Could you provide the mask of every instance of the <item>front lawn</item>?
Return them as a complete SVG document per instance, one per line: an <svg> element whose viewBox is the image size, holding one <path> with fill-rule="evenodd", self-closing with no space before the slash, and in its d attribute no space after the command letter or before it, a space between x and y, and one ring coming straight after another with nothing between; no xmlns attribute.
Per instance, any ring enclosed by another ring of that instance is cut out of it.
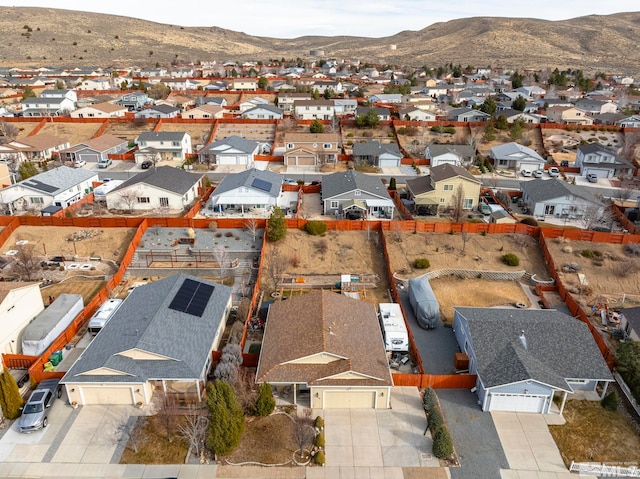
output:
<svg viewBox="0 0 640 479"><path fill-rule="evenodd" d="M172 426L172 436L169 442L163 420L160 416L140 416L137 421L133 435L134 439L130 439L127 446L120 460L120 464L183 464L188 450L188 441L180 436L176 428ZM174 426L176 421L182 420L181 416L171 417Z"/></svg>
<svg viewBox="0 0 640 479"><path fill-rule="evenodd" d="M640 435L628 417L621 411L611 412L604 409L598 401L570 400L566 404L563 414L567 424L548 427L559 449L565 463L568 467L572 461L581 462L595 462L614 463L618 462L635 463L640 462Z"/></svg>

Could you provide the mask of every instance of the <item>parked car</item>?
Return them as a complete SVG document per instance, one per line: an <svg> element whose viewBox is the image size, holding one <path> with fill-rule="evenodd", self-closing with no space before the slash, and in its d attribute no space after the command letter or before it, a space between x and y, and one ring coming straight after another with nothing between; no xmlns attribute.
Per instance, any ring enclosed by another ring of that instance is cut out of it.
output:
<svg viewBox="0 0 640 479"><path fill-rule="evenodd" d="M86 161L84 160L76 160L74 164L74 167L77 168L81 168L86 165Z"/></svg>
<svg viewBox="0 0 640 479"><path fill-rule="evenodd" d="M550 167L548 170L548 175L551 177L559 177L560 173L560 170L556 167Z"/></svg>
<svg viewBox="0 0 640 479"><path fill-rule="evenodd" d="M286 179L283 179L283 184L296 185L298 185L298 182L296 180L288 178L284 178Z"/></svg>
<svg viewBox="0 0 640 479"><path fill-rule="evenodd" d="M141 163L141 169L149 169L153 164L154 163L150 160L146 160Z"/></svg>
<svg viewBox="0 0 640 479"><path fill-rule="evenodd" d="M112 164L112 160L109 158L102 158L98 163L98 167L101 168L107 168Z"/></svg>
<svg viewBox="0 0 640 479"><path fill-rule="evenodd" d="M589 173L586 177L589 183L597 183L598 181L598 177L597 175L593 173Z"/></svg>
<svg viewBox="0 0 640 479"><path fill-rule="evenodd" d="M532 171L528 169L522 169L521 171L521 175L524 177L531 177L532 175Z"/></svg>
<svg viewBox="0 0 640 479"><path fill-rule="evenodd" d="M345 218L351 220L358 220L363 218L363 213L359 210L353 209L351 209L346 212Z"/></svg>
<svg viewBox="0 0 640 479"><path fill-rule="evenodd" d="M23 408L22 413L18 421L18 430L22 433L30 433L47 426L48 422L48 412L56 398L61 396L61 389L59 385L59 380L55 379L41 381L32 393L27 402Z"/></svg>
<svg viewBox="0 0 640 479"><path fill-rule="evenodd" d="M534 170L532 173L533 177L538 178L542 178L543 174L543 170L541 170L537 169L539 170Z"/></svg>

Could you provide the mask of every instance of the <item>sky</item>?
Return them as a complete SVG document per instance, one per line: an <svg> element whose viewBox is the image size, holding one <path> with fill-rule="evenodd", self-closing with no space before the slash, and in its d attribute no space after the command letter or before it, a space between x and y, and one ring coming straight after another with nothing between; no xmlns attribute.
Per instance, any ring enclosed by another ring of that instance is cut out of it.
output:
<svg viewBox="0 0 640 479"><path fill-rule="evenodd" d="M181 26L213 26L258 36L267 36L279 38L294 38L306 35L323 35L327 36L348 35L374 37L382 37L392 35L404 30L420 30L434 23L460 18L480 16L520 17L560 20L593 14L607 14L640 10L638 0L538 0L534 2L521 0L330 0L215 0L207 2L200 0L109 0L105 1L85 0L12 0L8 3L0 1L2 6L33 6L88 11L126 16Z"/></svg>

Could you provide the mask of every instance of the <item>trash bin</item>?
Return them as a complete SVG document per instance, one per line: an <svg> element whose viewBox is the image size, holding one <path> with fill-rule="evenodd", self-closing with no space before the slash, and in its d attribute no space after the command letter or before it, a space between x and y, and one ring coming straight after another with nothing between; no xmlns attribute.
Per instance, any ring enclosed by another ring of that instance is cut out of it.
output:
<svg viewBox="0 0 640 479"><path fill-rule="evenodd" d="M511 202L515 204L516 203L517 203L519 198L515 197L512 197L511 200Z"/></svg>
<svg viewBox="0 0 640 479"><path fill-rule="evenodd" d="M61 350L57 350L52 353L59 356L59 360L62 361L63 357L63 351Z"/></svg>
<svg viewBox="0 0 640 479"><path fill-rule="evenodd" d="M54 367L58 365L60 361L60 356L55 354L53 354L48 357L49 361Z"/></svg>

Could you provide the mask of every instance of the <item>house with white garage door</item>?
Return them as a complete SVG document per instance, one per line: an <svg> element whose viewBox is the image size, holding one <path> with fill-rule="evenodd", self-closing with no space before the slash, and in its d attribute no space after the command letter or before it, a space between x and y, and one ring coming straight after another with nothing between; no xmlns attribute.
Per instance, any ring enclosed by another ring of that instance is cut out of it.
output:
<svg viewBox="0 0 640 479"><path fill-rule="evenodd" d="M241 215L248 213L264 215L269 214L276 205L285 209L290 205L286 202L292 198L282 193L282 177L276 173L253 168L242 172L226 175L218 185L210 197L205 208L205 214L209 213ZM294 198L298 195L296 191Z"/></svg>
<svg viewBox="0 0 640 479"><path fill-rule="evenodd" d="M469 373L478 375L475 390L478 397L478 403L483 411L506 411L540 413L546 414L554 411L553 400L557 397L560 401L559 413L561 414L567 398L601 399L605 396L608 384L613 378L586 324L570 316L555 310L455 307L453 328L459 347L469 358Z"/></svg>
<svg viewBox="0 0 640 479"><path fill-rule="evenodd" d="M95 138L91 139L75 145L67 149L60 152L62 158L73 163L77 161L84 161L97 164L101 160L107 160L110 154L120 154L125 153L128 149L128 141L110 134L105 134Z"/></svg>
<svg viewBox="0 0 640 479"><path fill-rule="evenodd" d="M385 351L384 341L374 305L325 290L321 290L275 302L269 308L256 377L256 383L269 383L281 401L318 409L343 408L357 408L384 409L390 407L390 394L393 383Z"/></svg>
<svg viewBox="0 0 640 479"><path fill-rule="evenodd" d="M184 274L178 274L134 289L61 380L66 389L69 401L80 405L111 404L149 405L156 390L164 391L170 404L191 404L202 401L207 377L212 365L212 351L218 349L228 314L232 305L232 288Z"/></svg>
<svg viewBox="0 0 640 479"><path fill-rule="evenodd" d="M598 143L592 143L578 147L575 165L580 168L580 175L585 177L590 174L594 174L599 178L631 178L635 169L632 164L625 159L619 156L612 150Z"/></svg>
<svg viewBox="0 0 640 479"><path fill-rule="evenodd" d="M199 163L211 165L243 165L249 168L253 166L255 155L259 154L260 148L260 143L235 135L233 135L209 144L200 150L198 154L198 159Z"/></svg>
<svg viewBox="0 0 640 479"><path fill-rule="evenodd" d="M399 167L403 156L397 144L395 143L381 143L377 141L370 140L364 143L356 143L353 147L353 156L356 164L365 164L375 166L380 168L387 167Z"/></svg>

